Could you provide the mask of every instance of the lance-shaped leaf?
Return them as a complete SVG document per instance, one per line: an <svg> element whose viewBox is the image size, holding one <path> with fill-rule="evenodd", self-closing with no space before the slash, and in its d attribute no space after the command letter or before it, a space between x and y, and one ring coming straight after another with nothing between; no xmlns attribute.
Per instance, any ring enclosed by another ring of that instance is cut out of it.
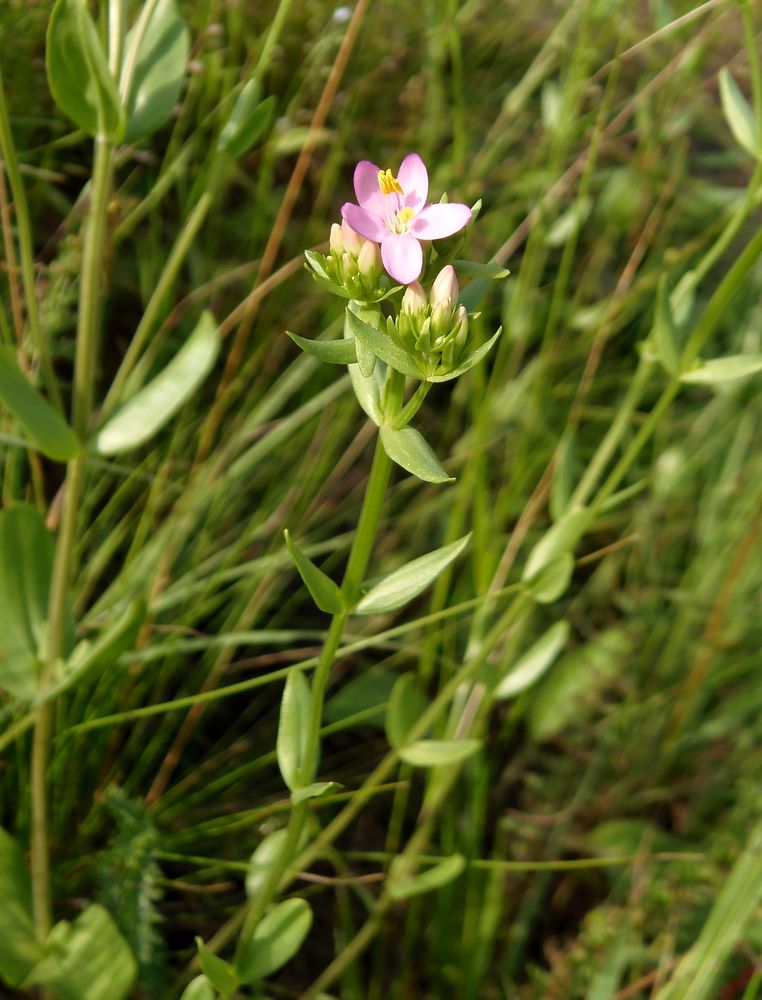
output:
<svg viewBox="0 0 762 1000"><path fill-rule="evenodd" d="M762 354L746 354L708 360L699 367L681 375L681 381L690 384L697 384L712 385L743 378L762 372Z"/></svg>
<svg viewBox="0 0 762 1000"><path fill-rule="evenodd" d="M575 562L574 557L571 552L565 552L552 558L542 566L529 581L525 581L528 594L537 602L541 604L549 604L557 600L566 592L573 574Z"/></svg>
<svg viewBox="0 0 762 1000"><path fill-rule="evenodd" d="M653 331L653 344L660 362L667 372L673 376L678 376L680 371L680 354L678 344L678 330L673 317L666 280L663 275L659 282L657 294Z"/></svg>
<svg viewBox="0 0 762 1000"><path fill-rule="evenodd" d="M452 263L457 272L470 276L486 278L490 280L501 280L506 278L511 274L510 270L502 266L495 261L490 261L483 263L460 259L456 259Z"/></svg>
<svg viewBox="0 0 762 1000"><path fill-rule="evenodd" d="M388 741L393 748L399 750L409 744L408 735L424 711L427 706L426 700L418 688L414 678L410 673L405 673L399 677L392 690L386 712L385 729Z"/></svg>
<svg viewBox="0 0 762 1000"><path fill-rule="evenodd" d="M220 341L212 313L204 312L192 334L177 354L157 377L137 393L106 423L97 436L95 446L101 454L112 455L133 449L148 441L171 419L202 383L211 370L219 353Z"/></svg>
<svg viewBox="0 0 762 1000"><path fill-rule="evenodd" d="M236 970L228 963L208 949L201 938L197 936L196 941L198 953L199 964L204 974L218 993L223 997L231 996L237 988L240 981Z"/></svg>
<svg viewBox="0 0 762 1000"><path fill-rule="evenodd" d="M460 876L465 869L466 861L464 855L456 853L425 870L412 876L395 877L393 865L390 880L388 884L388 892L391 898L395 900L406 899L442 888Z"/></svg>
<svg viewBox="0 0 762 1000"><path fill-rule="evenodd" d="M209 979L205 975L201 975L194 978L185 989L181 996L180 1000L215 1000L216 996L215 992Z"/></svg>
<svg viewBox="0 0 762 1000"><path fill-rule="evenodd" d="M756 118L750 106L727 68L723 67L720 71L719 78L719 85L722 108L729 126L733 135L740 146L756 158L760 155L760 140Z"/></svg>
<svg viewBox="0 0 762 1000"><path fill-rule="evenodd" d="M356 364L358 360L354 341L345 339L329 341L315 340L303 338L287 330L287 335L294 341L301 350L323 362L335 364Z"/></svg>
<svg viewBox="0 0 762 1000"><path fill-rule="evenodd" d="M479 739L446 740L431 740L421 740L399 750L399 755L402 760L414 766L429 768L450 765L461 762L476 753L482 744Z"/></svg>
<svg viewBox="0 0 762 1000"><path fill-rule="evenodd" d="M235 102L231 113L220 134L217 147L219 151L233 158L241 157L248 152L266 131L273 117L276 101L274 95L262 100L260 87L256 80L249 80L242 89Z"/></svg>
<svg viewBox="0 0 762 1000"><path fill-rule="evenodd" d="M339 614L345 609L343 597L338 586L310 560L291 538L289 532L285 529L284 536L289 554L318 608L323 612L333 615Z"/></svg>
<svg viewBox="0 0 762 1000"><path fill-rule="evenodd" d="M367 350L391 367L405 375L420 381L424 379L414 359L388 336L362 320L354 313L351 306L347 307L346 316L348 328L357 341L363 345Z"/></svg>
<svg viewBox="0 0 762 1000"><path fill-rule="evenodd" d="M80 449L80 443L76 435L63 418L37 391L19 369L14 351L6 346L0 346L0 399L25 431L35 448L47 456L57 461L65 462L76 456Z"/></svg>
<svg viewBox="0 0 762 1000"><path fill-rule="evenodd" d="M12 987L19 987L23 981L42 956L42 949L37 939L33 922L31 883L26 870L23 853L17 844L6 831L0 828L0 979Z"/></svg>
<svg viewBox="0 0 762 1000"><path fill-rule="evenodd" d="M242 943L236 970L242 982L253 983L271 974L291 960L299 951L311 928L313 920L312 909L305 899L293 898L277 904L262 919L249 940Z"/></svg>
<svg viewBox="0 0 762 1000"><path fill-rule="evenodd" d="M100 133L118 140L123 128L123 111L115 82L110 72L97 29L89 13L86 0L56 0L47 29L46 60L48 80L51 92L61 111L86 133L92 136Z"/></svg>
<svg viewBox="0 0 762 1000"><path fill-rule="evenodd" d="M361 340L356 340L355 344L357 363L359 369L362 376L367 379L372 375L376 364L377 358L371 349Z"/></svg>
<svg viewBox="0 0 762 1000"><path fill-rule="evenodd" d="M380 435L383 446L389 458L404 469L424 481L434 483L451 482L455 480L447 474L429 445L418 431L410 427L399 429L386 426L380 426Z"/></svg>
<svg viewBox="0 0 762 1000"><path fill-rule="evenodd" d="M528 557L521 579L530 582L546 565L560 556L573 552L578 542L592 522L593 514L588 508L576 506L566 511L559 521L554 524L536 544Z"/></svg>
<svg viewBox="0 0 762 1000"><path fill-rule="evenodd" d="M145 23L141 17L125 39L125 52L131 56L136 45L137 50L133 77L126 103L126 118L125 141L134 142L153 133L168 120L178 100L184 82L190 42L189 31L175 0L158 0Z"/></svg>
<svg viewBox="0 0 762 1000"><path fill-rule="evenodd" d="M472 368L487 355L502 333L502 326L497 331L489 340L474 351L455 368L445 374L435 375L428 376L426 380L433 383L439 383L448 381L460 376Z"/></svg>
<svg viewBox="0 0 762 1000"><path fill-rule="evenodd" d="M365 594L354 609L354 613L366 615L387 612L403 606L427 588L449 564L453 562L466 546L470 538L470 534L455 542L415 559L384 577Z"/></svg>
<svg viewBox="0 0 762 1000"><path fill-rule="evenodd" d="M523 655L497 686L494 698L503 699L513 697L530 687L548 670L562 650L568 638L570 626L568 621L562 620L551 626Z"/></svg>
<svg viewBox="0 0 762 1000"><path fill-rule="evenodd" d="M312 775L306 776L302 773L307 751L312 698L309 683L301 670L294 668L288 674L281 701L276 747L277 760L284 782L291 792L297 791L309 784Z"/></svg>

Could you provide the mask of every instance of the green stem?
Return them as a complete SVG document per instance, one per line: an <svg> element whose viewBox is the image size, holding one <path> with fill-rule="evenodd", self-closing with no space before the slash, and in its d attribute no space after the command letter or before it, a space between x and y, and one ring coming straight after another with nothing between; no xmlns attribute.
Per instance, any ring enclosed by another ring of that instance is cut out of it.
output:
<svg viewBox="0 0 762 1000"><path fill-rule="evenodd" d="M106 232L107 207L113 173L114 149L112 140L99 136L96 140L90 206L85 232L73 386L72 425L84 443L92 404L99 322L102 269ZM56 702L51 699L37 709L31 759L31 864L34 918L37 936L43 941L51 930L51 917L48 839L47 832L47 771ZM78 512L85 471L84 451L67 464L61 527L57 541L49 602L47 655L40 677L40 688L44 689L50 682L57 662L65 655L65 629L67 613L67 593L72 574Z"/></svg>

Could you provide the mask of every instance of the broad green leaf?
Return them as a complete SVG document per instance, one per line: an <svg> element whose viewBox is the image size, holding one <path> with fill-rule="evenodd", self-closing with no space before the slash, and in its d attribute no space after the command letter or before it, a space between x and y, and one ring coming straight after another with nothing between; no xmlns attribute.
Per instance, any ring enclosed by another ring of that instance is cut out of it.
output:
<svg viewBox="0 0 762 1000"><path fill-rule="evenodd" d="M323 612L333 615L341 614L344 610L344 601L339 587L307 557L291 538L289 532L285 529L284 536L289 554L303 581L318 608Z"/></svg>
<svg viewBox="0 0 762 1000"><path fill-rule="evenodd" d="M220 152L233 158L237 158L246 154L267 130L272 119L277 101L273 95L261 101L261 91L257 80L249 80L244 86L236 100L230 115L221 132L217 147Z"/></svg>
<svg viewBox="0 0 762 1000"><path fill-rule="evenodd" d="M440 383L449 381L463 374L472 368L487 355L502 333L502 327L500 327L492 337L473 352L459 365L454 369L446 374L428 376L426 380L433 383Z"/></svg>
<svg viewBox="0 0 762 1000"><path fill-rule="evenodd" d="M216 996L215 992L209 979L204 975L200 975L193 979L188 985L181 995L180 1000L215 1000Z"/></svg>
<svg viewBox="0 0 762 1000"><path fill-rule="evenodd" d="M62 112L87 134L93 136L99 133L118 140L123 128L123 112L114 79L111 75L98 32L88 10L87 0L56 0L47 29L46 56L47 75L51 93Z"/></svg>
<svg viewBox="0 0 762 1000"><path fill-rule="evenodd" d="M406 673L399 677L391 693L387 707L385 728L388 741L394 749L401 750L409 743L408 734L423 713L427 706L426 700L420 691L412 674Z"/></svg>
<svg viewBox="0 0 762 1000"><path fill-rule="evenodd" d="M37 509L20 502L0 511L0 686L17 699L31 700L37 692L38 675L46 638L48 607L54 556L54 541ZM66 638L67 652L73 636L73 624L70 611L66 611Z"/></svg>
<svg viewBox="0 0 762 1000"><path fill-rule="evenodd" d="M424 871L413 876L395 879L392 868L392 876L388 884L388 891L391 898L395 900L400 900L409 898L439 889L453 881L461 875L466 865L465 856L456 853Z"/></svg>
<svg viewBox="0 0 762 1000"><path fill-rule="evenodd" d="M329 341L312 340L301 337L287 330L287 335L299 346L301 350L319 360L327 363L347 365L357 363L357 356L354 341L345 339Z"/></svg>
<svg viewBox="0 0 762 1000"><path fill-rule="evenodd" d="M568 638L570 626L568 621L562 620L551 626L527 651L498 685L495 691L495 698L500 699L510 698L525 690L533 684L548 670L562 650Z"/></svg>
<svg viewBox="0 0 762 1000"><path fill-rule="evenodd" d="M719 78L719 85L722 108L731 131L740 146L756 158L760 156L760 141L755 114L727 68L723 67L720 71Z"/></svg>
<svg viewBox="0 0 762 1000"><path fill-rule="evenodd" d="M76 435L63 418L37 391L19 369L14 351L6 346L0 346L0 400L24 429L35 448L52 459L62 462L72 459L80 450L80 443Z"/></svg>
<svg viewBox="0 0 762 1000"><path fill-rule="evenodd" d="M482 746L478 739L464 739L460 740L420 740L398 751L402 760L414 766L427 768L454 764L460 762L473 755Z"/></svg>
<svg viewBox="0 0 762 1000"><path fill-rule="evenodd" d="M47 956L32 972L27 981L31 985L51 986L58 1000L123 1000L131 991L137 971L136 962L129 947L107 910L98 904L92 904L71 924L62 922L55 926L46 944Z"/></svg>
<svg viewBox="0 0 762 1000"><path fill-rule="evenodd" d="M379 430L382 443L387 455L397 464L423 481L434 483L451 482L455 479L447 475L433 451L420 433L412 427L397 429L382 425Z"/></svg>
<svg viewBox="0 0 762 1000"><path fill-rule="evenodd" d="M544 604L552 603L560 598L566 592L573 574L575 563L573 555L568 552L553 558L542 567L526 584L528 593L537 603Z"/></svg>
<svg viewBox="0 0 762 1000"><path fill-rule="evenodd" d="M306 776L301 773L306 753L312 697L309 684L301 670L293 668L289 673L285 684L281 703L276 748L278 763L284 782L292 793L309 784L311 776Z"/></svg>
<svg viewBox="0 0 762 1000"><path fill-rule="evenodd" d="M190 337L165 369L152 381L132 397L106 424L98 434L95 443L97 451L105 455L113 455L136 448L150 439L171 419L202 383L211 370L219 353L220 343L215 321L211 313L204 312Z"/></svg>
<svg viewBox="0 0 762 1000"><path fill-rule="evenodd" d="M11 986L18 987L41 958L42 952L35 933L32 911L31 884L27 872L23 853L13 838L0 827L0 979Z"/></svg>
<svg viewBox="0 0 762 1000"><path fill-rule="evenodd" d="M125 52L131 54L136 44L138 48L134 72L126 104L125 142L134 142L155 132L168 120L179 98L185 76L190 40L189 31L175 0L158 0L144 26L138 22L127 35L125 42Z"/></svg>
<svg viewBox="0 0 762 1000"><path fill-rule="evenodd" d="M245 882L247 896L251 899L256 898L266 881L272 866L278 862L288 837L288 831L284 828L272 832L265 837L253 853L249 861Z"/></svg>
<svg viewBox="0 0 762 1000"><path fill-rule="evenodd" d="M529 555L522 576L523 582L531 581L546 565L560 556L572 552L592 522L593 514L588 508L576 506L566 511L559 521L555 523L535 545Z"/></svg>
<svg viewBox="0 0 762 1000"><path fill-rule="evenodd" d="M357 316L350 305L346 311L346 317L348 328L356 340L371 353L399 372L420 381L424 379L414 359L394 342L391 338Z"/></svg>
<svg viewBox="0 0 762 1000"><path fill-rule="evenodd" d="M655 310L653 332L653 345L660 362L666 371L673 376L678 376L680 371L680 356L678 344L678 331L672 313L669 294L667 290L666 276L662 276L659 282Z"/></svg>
<svg viewBox="0 0 762 1000"><path fill-rule="evenodd" d="M291 797L292 803L296 805L304 801L317 798L323 798L330 795L342 786L338 783L334 781L326 781L322 782L316 782L309 785L294 792Z"/></svg>
<svg viewBox="0 0 762 1000"><path fill-rule="evenodd" d="M747 354L723 357L707 361L697 368L681 375L681 381L690 384L697 384L712 385L750 376L762 372L762 354Z"/></svg>
<svg viewBox="0 0 762 1000"><path fill-rule="evenodd" d="M240 982L239 977L235 968L209 950L200 937L195 937L198 953L199 963L204 974L209 980L216 991L226 997L234 993Z"/></svg>
<svg viewBox="0 0 762 1000"><path fill-rule="evenodd" d="M301 948L312 926L313 916L311 908L307 901L299 898L292 898L275 905L260 922L249 941L243 943L237 965L238 973L242 982L253 983L273 973L293 958Z"/></svg>
<svg viewBox="0 0 762 1000"><path fill-rule="evenodd" d="M324 721L338 729L344 720L349 726L356 715L362 718L355 724L384 727L387 702L400 675L381 667L374 667L359 674L343 686L327 703L323 715Z"/></svg>
<svg viewBox="0 0 762 1000"><path fill-rule="evenodd" d="M449 565L454 561L467 545L471 536L469 534L455 542L413 560L399 569L389 574L373 586L360 600L354 610L354 614L367 615L387 612L403 606L427 588L440 574Z"/></svg>

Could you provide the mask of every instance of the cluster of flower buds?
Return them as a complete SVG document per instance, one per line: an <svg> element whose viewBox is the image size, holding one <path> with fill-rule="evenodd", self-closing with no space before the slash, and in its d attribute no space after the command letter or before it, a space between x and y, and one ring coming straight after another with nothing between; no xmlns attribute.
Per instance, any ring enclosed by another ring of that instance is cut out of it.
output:
<svg viewBox="0 0 762 1000"><path fill-rule="evenodd" d="M317 281L335 293L354 300L366 302L379 301L389 293L392 286L383 269L379 245L355 232L346 222L331 225L328 256L312 252L306 253L308 265Z"/></svg>
<svg viewBox="0 0 762 1000"><path fill-rule="evenodd" d="M439 273L433 283L428 297L419 282L415 281L408 285L402 299L399 315L395 318L387 318L387 330L391 338L405 351L420 358L426 368L435 372L446 372L458 367L465 356L468 333L468 315L465 305L458 304L459 288L453 266L447 265Z"/></svg>

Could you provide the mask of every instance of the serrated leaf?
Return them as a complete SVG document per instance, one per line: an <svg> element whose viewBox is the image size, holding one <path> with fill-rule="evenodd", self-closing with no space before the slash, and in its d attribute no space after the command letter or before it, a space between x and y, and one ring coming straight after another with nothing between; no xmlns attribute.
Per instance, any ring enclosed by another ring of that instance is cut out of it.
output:
<svg viewBox="0 0 762 1000"><path fill-rule="evenodd" d="M562 555L572 552L592 522L594 514L587 508L576 506L566 511L563 515L534 546L527 560L522 576L523 582L531 581L548 563Z"/></svg>
<svg viewBox="0 0 762 1000"><path fill-rule="evenodd" d="M471 369L487 355L502 333L502 327L500 327L492 337L473 352L453 370L443 375L432 375L427 377L426 381L434 383L440 383L449 381L463 374Z"/></svg>
<svg viewBox="0 0 762 1000"><path fill-rule="evenodd" d="M4 829L0 828L0 979L13 987L18 987L41 958L42 950L37 940L32 913L31 881L27 872L23 853L15 841Z"/></svg>
<svg viewBox="0 0 762 1000"><path fill-rule="evenodd" d="M554 662L562 650L568 638L570 626L568 621L562 620L551 626L520 658L510 671L497 686L494 695L495 699L504 699L514 697L538 681Z"/></svg>
<svg viewBox="0 0 762 1000"><path fill-rule="evenodd" d="M255 80L249 80L244 86L235 102L230 115L221 132L217 147L219 151L233 158L238 158L248 153L269 127L277 102L273 95L261 100L260 84Z"/></svg>
<svg viewBox="0 0 762 1000"><path fill-rule="evenodd" d="M209 979L204 975L199 975L190 982L181 995L180 1000L215 1000L216 994Z"/></svg>
<svg viewBox="0 0 762 1000"><path fill-rule="evenodd" d="M357 316L350 305L346 311L347 326L354 337L368 351L394 369L421 382L423 377L414 359L394 342L389 336L381 332Z"/></svg>
<svg viewBox="0 0 762 1000"><path fill-rule="evenodd" d="M527 592L537 603L544 604L552 603L560 598L566 592L573 574L575 562L573 555L567 552L550 560L526 583Z"/></svg>
<svg viewBox="0 0 762 1000"><path fill-rule="evenodd" d="M338 783L334 781L326 781L322 782L316 782L309 785L294 792L291 797L292 804L297 805L304 801L329 796L342 786Z"/></svg>
<svg viewBox="0 0 762 1000"><path fill-rule="evenodd" d="M214 365L220 349L220 340L214 318L208 310L202 314L193 332L179 351L162 372L128 401L105 425L98 434L95 443L97 451L105 455L118 454L138 447L153 437L173 417L204 381Z"/></svg>
<svg viewBox="0 0 762 1000"><path fill-rule="evenodd" d="M14 351L6 346L0 346L0 400L26 432L33 446L45 455L57 461L64 462L76 456L80 450L81 446L76 434L59 413L37 392L18 367Z"/></svg>
<svg viewBox="0 0 762 1000"><path fill-rule="evenodd" d="M379 432L384 449L390 458L404 469L424 481L434 483L450 482L454 481L453 477L448 476L433 451L420 433L412 427L397 429L381 425Z"/></svg>
<svg viewBox="0 0 762 1000"><path fill-rule="evenodd" d="M169 119L181 93L188 59L190 40L189 31L175 0L158 0L142 30L138 23L125 38L125 52L130 54L137 43L138 48L133 77L126 103L126 116L125 141L131 143L146 137L159 129Z"/></svg>
<svg viewBox="0 0 762 1000"><path fill-rule="evenodd" d="M94 136L100 133L113 139L119 139L123 128L123 111L115 82L110 72L98 31L87 8L87 0L56 0L47 29L46 54L47 75L51 92L60 110L88 135Z"/></svg>
<svg viewBox="0 0 762 1000"><path fill-rule="evenodd" d="M762 354L747 354L730 356L710 360L705 362L699 367L681 375L680 380L685 383L692 384L714 385L741 378L749 377L762 371Z"/></svg>
<svg viewBox="0 0 762 1000"><path fill-rule="evenodd" d="M395 749L400 750L408 744L408 734L427 707L426 699L420 691L412 674L406 673L399 677L392 690L386 712L385 729L389 744Z"/></svg>
<svg viewBox="0 0 762 1000"><path fill-rule="evenodd" d="M289 673L285 684L281 702L276 748L277 760L284 782L292 793L309 784L310 777L301 774L306 754L312 695L309 684L301 670L293 668Z"/></svg>
<svg viewBox="0 0 762 1000"><path fill-rule="evenodd" d="M653 331L653 345L660 362L667 372L674 377L680 373L680 357L678 345L678 331L672 313L669 294L667 290L666 276L662 276L659 282L657 293Z"/></svg>
<svg viewBox="0 0 762 1000"><path fill-rule="evenodd" d="M210 951L199 936L195 939L198 950L199 963L203 972L217 992L226 997L234 993L240 982L237 972L231 965Z"/></svg>
<svg viewBox="0 0 762 1000"><path fill-rule="evenodd" d="M421 556L389 574L373 586L361 599L356 606L353 613L363 615L384 613L401 607L426 589L450 563L454 561L467 545L470 538L470 534L455 542Z"/></svg>
<svg viewBox="0 0 762 1000"><path fill-rule="evenodd" d="M249 941L242 943L237 968L241 981L248 984L256 982L279 969L298 953L312 926L313 918L311 907L305 899L295 898L283 901L272 908L260 922Z"/></svg>
<svg viewBox="0 0 762 1000"><path fill-rule="evenodd" d="M309 559L291 538L289 532L285 529L284 536L289 554L298 572L319 610L332 615L340 614L345 610L344 601L339 587Z"/></svg>
<svg viewBox="0 0 762 1000"><path fill-rule="evenodd" d="M727 68L723 67L719 74L719 85L722 108L732 134L740 146L756 158L760 155L760 144L757 123L752 109Z"/></svg>
<svg viewBox="0 0 762 1000"><path fill-rule="evenodd" d="M329 341L320 341L303 338L287 330L287 335L294 341L301 350L319 360L327 363L347 365L357 363L357 356L354 341L345 339Z"/></svg>
<svg viewBox="0 0 762 1000"><path fill-rule="evenodd" d="M478 751L481 745L480 741L476 739L464 739L462 740L421 740L399 750L399 755L402 760L414 766L427 768L450 765L463 761Z"/></svg>
<svg viewBox="0 0 762 1000"><path fill-rule="evenodd" d="M396 900L406 899L439 889L450 883L460 876L464 870L466 865L465 857L461 854L456 853L436 864L430 868L413 876L396 880L393 876L388 883L388 892L391 898Z"/></svg>

